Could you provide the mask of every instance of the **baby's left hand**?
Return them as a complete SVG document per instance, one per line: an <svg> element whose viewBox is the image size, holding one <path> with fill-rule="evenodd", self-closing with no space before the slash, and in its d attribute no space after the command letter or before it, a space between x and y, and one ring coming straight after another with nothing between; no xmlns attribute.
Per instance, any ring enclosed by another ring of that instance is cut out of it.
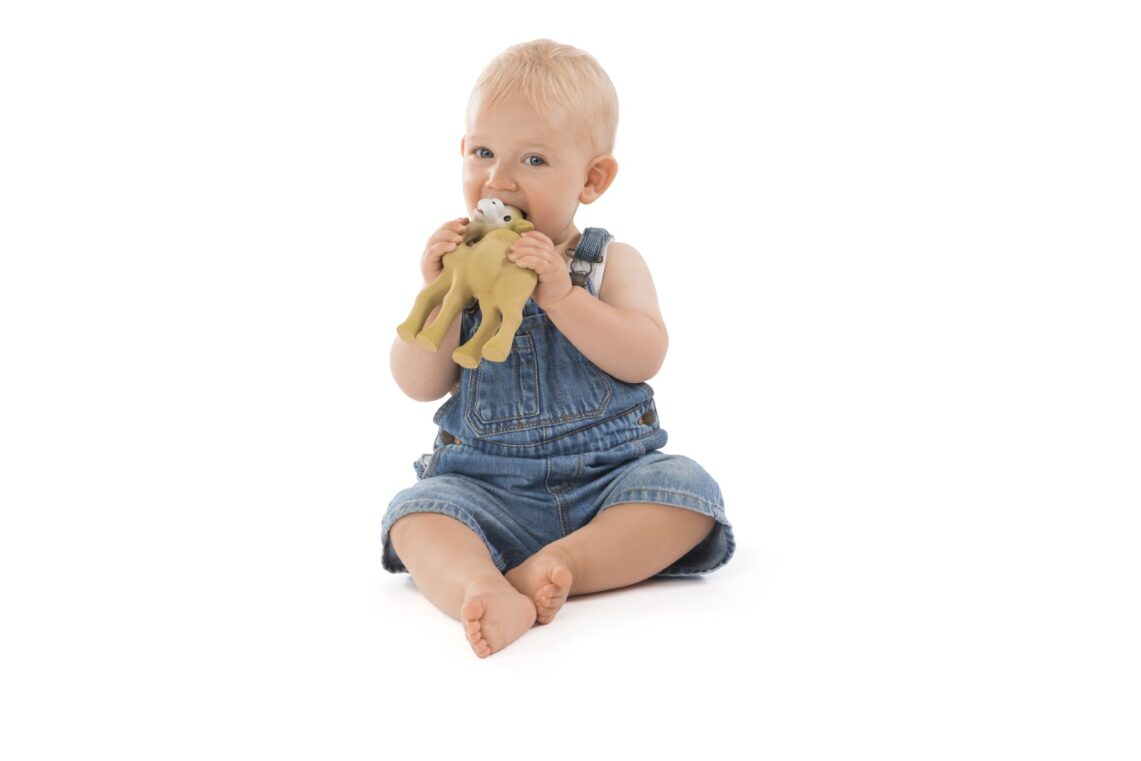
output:
<svg viewBox="0 0 1141 761"><path fill-rule="evenodd" d="M532 270L537 273L538 281L533 297L539 306L544 309L562 300L572 291L572 285L566 261L556 253L553 242L549 237L539 231L530 231L523 234L515 243L507 254L507 258L518 266Z"/></svg>

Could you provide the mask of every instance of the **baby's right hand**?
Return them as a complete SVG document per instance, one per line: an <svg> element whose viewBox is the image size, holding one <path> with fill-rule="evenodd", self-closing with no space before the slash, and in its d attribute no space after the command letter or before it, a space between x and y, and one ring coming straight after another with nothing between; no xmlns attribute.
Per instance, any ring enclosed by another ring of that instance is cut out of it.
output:
<svg viewBox="0 0 1141 761"><path fill-rule="evenodd" d="M456 249L462 241L470 219L466 217L463 217L444 223L429 239L422 257L421 266L425 284L431 283L442 272L443 266L441 262L443 256Z"/></svg>

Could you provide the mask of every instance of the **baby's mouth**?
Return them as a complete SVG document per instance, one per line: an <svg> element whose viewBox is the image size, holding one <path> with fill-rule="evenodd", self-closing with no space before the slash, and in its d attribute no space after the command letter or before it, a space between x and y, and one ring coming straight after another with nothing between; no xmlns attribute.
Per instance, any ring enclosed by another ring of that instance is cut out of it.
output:
<svg viewBox="0 0 1141 761"><path fill-rule="evenodd" d="M493 198L506 206L511 206L519 210L525 220L529 220L529 213L527 209L514 203L507 202L500 198L497 197ZM477 205L475 209L473 210L474 214L478 214L486 216L486 213ZM490 200L488 199L481 199L480 204L484 200Z"/></svg>

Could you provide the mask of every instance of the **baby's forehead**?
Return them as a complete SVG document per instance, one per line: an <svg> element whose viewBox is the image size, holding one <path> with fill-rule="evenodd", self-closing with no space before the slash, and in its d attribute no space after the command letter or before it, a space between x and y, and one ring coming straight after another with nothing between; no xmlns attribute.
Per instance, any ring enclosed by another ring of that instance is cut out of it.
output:
<svg viewBox="0 0 1141 761"><path fill-rule="evenodd" d="M465 116L465 126L467 134L495 137L517 137L536 142L549 142L556 136L561 139L579 139L581 130L576 127L579 120L573 118L570 107L558 104L545 108L534 105L519 96L501 101L486 103L477 97L471 104Z"/></svg>
<svg viewBox="0 0 1141 761"><path fill-rule="evenodd" d="M553 150L559 146L565 146L569 143L573 143L573 139L567 134L547 132L539 132L527 134L515 134L483 128L470 131L464 135L469 142L488 143L499 143L506 147L510 144L518 146L535 147Z"/></svg>

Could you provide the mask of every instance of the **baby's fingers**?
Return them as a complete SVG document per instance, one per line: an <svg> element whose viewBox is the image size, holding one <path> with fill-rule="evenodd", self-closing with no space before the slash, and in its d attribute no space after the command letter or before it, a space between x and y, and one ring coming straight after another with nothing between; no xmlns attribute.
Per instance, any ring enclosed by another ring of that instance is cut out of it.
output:
<svg viewBox="0 0 1141 761"><path fill-rule="evenodd" d="M537 253L545 249L540 242L523 238L519 238L513 245L509 252L516 252Z"/></svg>
<svg viewBox="0 0 1141 761"><path fill-rule="evenodd" d="M442 226L451 229L459 229L467 225L470 221L470 219L466 217L461 217L447 222Z"/></svg>
<svg viewBox="0 0 1141 761"><path fill-rule="evenodd" d="M454 250L458 247L458 242L454 241L439 241L431 246L429 250L433 256L440 257Z"/></svg>
<svg viewBox="0 0 1141 761"><path fill-rule="evenodd" d="M463 235L462 231L457 232L450 229L441 229L434 234L430 239L428 245L433 245L442 242L448 242L457 244L463 240Z"/></svg>
<svg viewBox="0 0 1141 761"><path fill-rule="evenodd" d="M535 271L541 274L545 273L553 269L554 264L550 259L534 253L530 252L508 258L517 266Z"/></svg>
<svg viewBox="0 0 1141 761"><path fill-rule="evenodd" d="M441 227L437 234L440 234L446 231L453 234L463 235L466 231L466 227L469 222L467 217L450 221L441 226Z"/></svg>
<svg viewBox="0 0 1141 761"><path fill-rule="evenodd" d="M553 247L553 241L545 234L537 230L531 230L521 234L521 239L528 240L535 240L550 243Z"/></svg>
<svg viewBox="0 0 1141 761"><path fill-rule="evenodd" d="M520 268L535 270L538 265L538 260L532 256L525 256L521 257L513 256L509 256L508 259L515 265Z"/></svg>

